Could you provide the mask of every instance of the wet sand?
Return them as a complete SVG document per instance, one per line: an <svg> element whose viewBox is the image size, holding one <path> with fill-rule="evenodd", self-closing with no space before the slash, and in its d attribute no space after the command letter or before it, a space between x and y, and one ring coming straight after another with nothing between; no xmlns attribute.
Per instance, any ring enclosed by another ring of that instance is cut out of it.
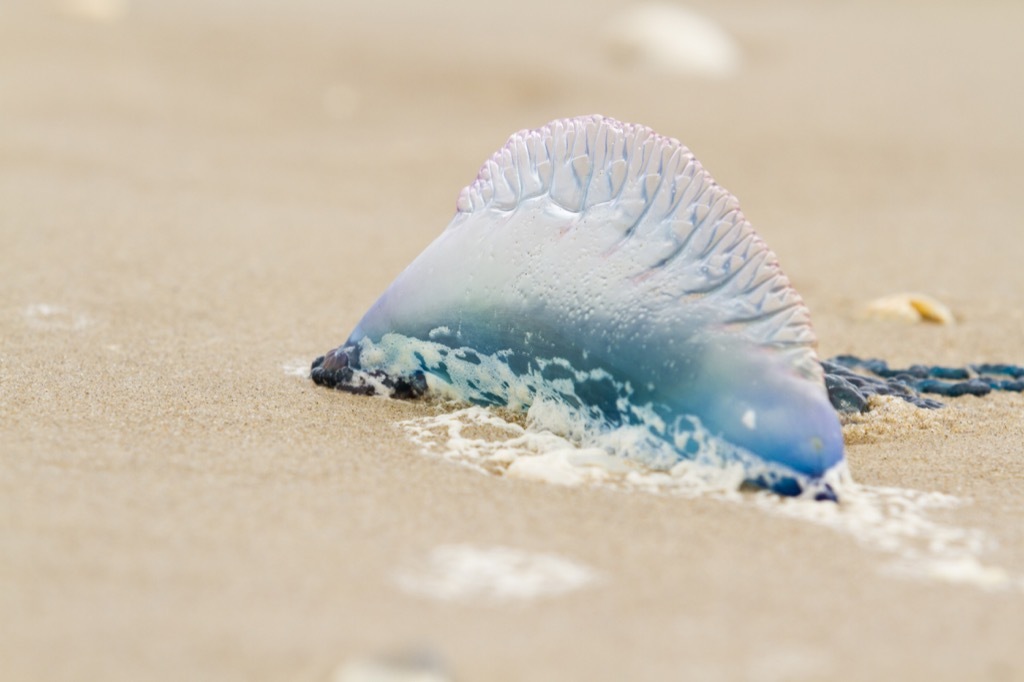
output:
<svg viewBox="0 0 1024 682"><path fill-rule="evenodd" d="M429 405L362 398L316 388L295 370L338 343L387 284L449 221L458 191L511 132L559 117L600 112L680 138L740 203L811 307L823 357L848 352L907 363L1024 362L1024 203L1021 7L1012 3L863 3L843 9L808 2L708 4L703 8L737 39L746 59L738 75L721 81L673 75L615 61L599 35L613 2L523 3L498 10L461 2L434 9L387 4L322 7L318 4L96 2L76 6L14 1L0 9L0 678L7 680L120 679L342 679L355 660L424 651L458 680L673 679L731 680L1024 679L1019 649L1024 630L1024 487L1024 395L956 398L939 418L878 420L850 437L849 466L859 483L953 494L964 504L936 516L987 538L979 559L1011 579L994 587L892 575L885 554L825 527L708 497L691 499L491 477L423 454L395 422L433 414ZM587 568L596 579L564 594L501 601L436 599L401 587L437 547L452 545L548 554ZM960 323L947 327L864 320L860 308L876 296L920 290L950 304Z"/></svg>

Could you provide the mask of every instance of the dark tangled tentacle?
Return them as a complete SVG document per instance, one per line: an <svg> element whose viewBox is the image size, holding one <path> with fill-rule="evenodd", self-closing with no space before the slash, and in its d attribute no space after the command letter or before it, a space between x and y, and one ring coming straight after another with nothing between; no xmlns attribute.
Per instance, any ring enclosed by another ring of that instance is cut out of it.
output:
<svg viewBox="0 0 1024 682"><path fill-rule="evenodd" d="M968 395L983 396L994 390L1022 392L1024 388L1024 367L1010 364L982 363L960 368L937 366L913 365L904 369L891 369L885 361L877 359L863 359L850 355L841 355L821 362L831 403L840 412L865 412L868 408L868 399L873 395L895 395L921 408L932 409L942 407L944 403L921 394L933 394L949 397Z"/></svg>

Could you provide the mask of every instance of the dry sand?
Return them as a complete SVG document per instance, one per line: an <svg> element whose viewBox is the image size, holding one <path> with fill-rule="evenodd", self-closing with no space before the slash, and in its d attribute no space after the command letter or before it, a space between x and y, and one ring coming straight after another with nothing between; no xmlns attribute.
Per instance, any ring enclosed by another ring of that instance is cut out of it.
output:
<svg viewBox="0 0 1024 682"><path fill-rule="evenodd" d="M0 680L354 679L356 660L424 650L458 680L677 679L724 680L1024 679L1024 588L1024 469L1024 396L956 399L940 419L880 421L857 432L847 456L860 483L948 493L965 501L941 519L987 538L981 561L1011 578L994 589L890 574L886 554L829 528L764 512L757 504L578 488L489 476L424 456L394 422L430 414L430 406L362 398L320 389L291 371L339 342L393 276L447 224L458 191L511 132L559 117L599 111L682 139L741 203L812 308L824 356L846 351L905 362L1024 361L1024 138L1023 5L1014 2L696 3L736 38L746 58L738 75L721 81L663 74L614 62L599 35L614 2L422 3L293 3L22 2L7 0L0 16ZM404 590L402 579L445 545L508 549L563 558L598 578L573 591L530 599L447 601ZM856 313L872 297L918 289L949 304L962 321L953 327L865 321Z"/></svg>

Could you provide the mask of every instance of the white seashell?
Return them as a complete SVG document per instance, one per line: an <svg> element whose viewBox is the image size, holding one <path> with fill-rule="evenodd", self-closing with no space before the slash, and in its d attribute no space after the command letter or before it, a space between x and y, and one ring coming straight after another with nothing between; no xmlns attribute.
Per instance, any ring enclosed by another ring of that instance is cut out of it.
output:
<svg viewBox="0 0 1024 682"><path fill-rule="evenodd" d="M641 65L672 74L692 75L710 78L725 78L733 75L740 69L741 51L729 34L709 18L678 5L666 3L649 3L631 7L610 19L605 27L606 40L612 54L622 61Z"/></svg>
<svg viewBox="0 0 1024 682"><path fill-rule="evenodd" d="M955 317L948 307L936 299L927 295L919 293L902 293L886 296L876 299L868 304L865 309L866 316L875 319L898 320L912 323L925 322L947 325L955 323Z"/></svg>

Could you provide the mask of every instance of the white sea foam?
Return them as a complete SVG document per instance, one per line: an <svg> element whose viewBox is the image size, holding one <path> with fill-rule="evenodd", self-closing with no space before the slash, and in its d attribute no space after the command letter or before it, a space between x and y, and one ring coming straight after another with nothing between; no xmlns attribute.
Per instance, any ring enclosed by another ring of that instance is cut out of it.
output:
<svg viewBox="0 0 1024 682"><path fill-rule="evenodd" d="M461 601L481 603L519 601L555 596L582 588L598 580L597 571L571 560L551 554L529 552L507 547L478 547L462 544L437 546L425 558L411 563L395 573L393 579L399 588L409 593L444 601Z"/></svg>
<svg viewBox="0 0 1024 682"><path fill-rule="evenodd" d="M1024 590L1024 580L998 567L985 565L980 557L996 543L982 531L935 520L935 516L968 505L969 501L941 493L889 487L858 485L845 470L832 472L830 483L839 493L841 504L823 503L801 498L788 498L766 493L744 495L738 491L747 474L740 463L682 460L670 468L653 468L641 461L625 458L609 447L581 447L536 425L558 418L555 406L541 406L539 418L525 427L482 407L468 407L455 412L400 422L402 428L427 454L438 456L485 473L529 479L570 486L588 485L683 497L711 497L731 503L752 504L770 514L813 523L850 536L864 547L888 557L879 570L890 575L968 585L989 590ZM627 432L618 435L627 442L632 436Z"/></svg>
<svg viewBox="0 0 1024 682"><path fill-rule="evenodd" d="M526 415L528 428L507 420L488 409L474 406L435 416L405 421L400 424L412 440L421 446L425 452L438 455L481 472L572 486L590 484L697 495L714 492L735 494L747 476L747 470L741 462L712 461L713 450L699 461L685 460L667 468L655 468L641 458L623 456L642 447L646 439L641 429L623 428L610 432L601 444L583 447L551 431L572 432L562 421L567 421L561 405L537 401ZM486 435L472 436L465 431L486 430Z"/></svg>
<svg viewBox="0 0 1024 682"><path fill-rule="evenodd" d="M62 306L45 303L37 303L26 306L22 312L27 322L34 328L63 331L79 331L89 326L93 322L88 316L82 313L72 311Z"/></svg>

